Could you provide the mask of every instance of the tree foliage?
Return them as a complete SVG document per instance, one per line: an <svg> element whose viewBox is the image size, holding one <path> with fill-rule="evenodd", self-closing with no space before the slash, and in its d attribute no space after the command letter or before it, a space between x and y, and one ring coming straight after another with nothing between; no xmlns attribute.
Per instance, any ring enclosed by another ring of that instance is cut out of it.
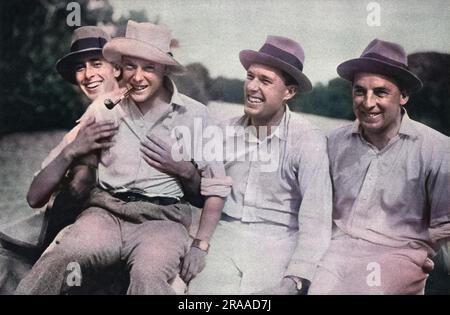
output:
<svg viewBox="0 0 450 315"><path fill-rule="evenodd" d="M67 25L67 4L71 1L49 0L1 0L0 5L0 70L2 74L0 81L0 135L11 132L71 128L84 110L83 104L87 104L87 100L83 99L76 87L66 82L60 77L55 68L56 61L68 52L72 33L75 28ZM450 55L435 53L418 53L409 56L410 67L424 81L424 89L411 97L407 107L410 116L450 136ZM206 104L210 100L215 100L242 104L244 100L243 80L220 77L211 78L207 69L201 63L187 64L185 76L173 77L180 91ZM351 88L349 82L336 77L326 85L319 83L315 85L312 92L299 95L290 102L291 110L343 119L355 119L352 110ZM136 11L130 10L128 14L113 21L113 9L107 0L100 1L78 0L81 8L81 25L111 25L116 31L114 35L123 35L127 21L131 19L141 22L148 20L144 11ZM173 40L172 47L176 48L179 44L177 40ZM160 17L156 16L152 22L157 24Z"/></svg>

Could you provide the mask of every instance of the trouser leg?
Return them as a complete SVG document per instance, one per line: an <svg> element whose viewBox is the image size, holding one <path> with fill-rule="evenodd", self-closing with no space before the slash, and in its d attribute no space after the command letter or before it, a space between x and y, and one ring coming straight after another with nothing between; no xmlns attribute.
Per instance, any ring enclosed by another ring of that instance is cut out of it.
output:
<svg viewBox="0 0 450 315"><path fill-rule="evenodd" d="M59 233L53 242L42 255L36 263L29 274L21 281L16 291L17 294L60 294L66 287L80 286L83 278L83 273L87 273L90 268L103 267L117 262L120 258L120 252L121 240L119 223L117 219L106 211L100 208L89 208L83 212L73 225L67 227Z"/></svg>
<svg viewBox="0 0 450 315"><path fill-rule="evenodd" d="M206 256L205 267L196 277L191 280L188 286L188 293L191 295L206 295L210 294L217 295L240 294L240 285L242 278L242 273L233 260L234 253L239 249L235 248L237 235L227 228L227 223L220 220L211 239L209 251Z"/></svg>
<svg viewBox="0 0 450 315"><path fill-rule="evenodd" d="M175 278L180 269L180 261L187 251L188 248L189 238L186 228L182 225L176 222L160 220L155 220L137 224L129 223L125 223L123 228L124 242L123 254L130 270L130 285L127 293L136 295L175 294L175 292L168 283Z"/></svg>

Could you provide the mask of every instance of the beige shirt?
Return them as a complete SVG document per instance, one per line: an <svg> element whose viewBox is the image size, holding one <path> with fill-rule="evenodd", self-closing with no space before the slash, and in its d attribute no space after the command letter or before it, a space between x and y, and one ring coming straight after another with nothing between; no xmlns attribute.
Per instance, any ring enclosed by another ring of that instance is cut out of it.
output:
<svg viewBox="0 0 450 315"><path fill-rule="evenodd" d="M63 148L75 138L79 130L90 116L94 116L96 121L111 120L116 122L119 126L119 133L113 138L116 142L112 148L102 151L98 172L99 185L112 193L131 191L151 197L158 196L170 197L179 199L184 195L180 181L177 177L161 172L147 164L142 157L140 142L145 139L147 134L153 134L170 144L177 142L178 132L173 132L179 128L187 129L191 135L190 152L201 152L203 141L194 141L195 136L202 136L201 129L213 123L212 122L206 106L178 92L172 81L167 78L164 83L172 92L172 97L166 111L159 117L152 116L152 110L143 115L133 101L129 97L122 101L111 110L107 109L104 104L105 99L116 96L117 92L98 97L88 108L86 112L82 117L79 124L66 135L63 140L51 153L44 163L44 167L60 153ZM231 179L225 176L223 164L219 162L198 160L193 157L198 166L202 176L202 194L206 196L214 195L225 197L230 192ZM193 126L196 121L197 126Z"/></svg>
<svg viewBox="0 0 450 315"><path fill-rule="evenodd" d="M344 232L354 237L364 239L374 243L397 247L408 245L413 246L431 246L437 240L450 236L450 143L449 138L422 124L412 120L404 113L398 135L390 141L386 147L380 150L366 141L362 136L358 119L354 124L337 129L328 136L328 144L334 192L334 236Z"/></svg>
<svg viewBox="0 0 450 315"><path fill-rule="evenodd" d="M252 135L244 136L241 128L236 128L236 132L229 132L225 142L225 152L235 152L234 159L232 155L225 156L225 168L227 173L233 180L232 190L226 201L223 212L230 216L243 222L264 222L288 227L299 231L298 243L285 275L295 275L311 280L317 264L327 248L331 234L332 189L329 173L329 165L326 149L326 139L320 130L301 117L292 115L287 106L286 111L279 126L272 134L261 141ZM240 127L247 127L250 119L245 115L237 119L233 119L229 125ZM251 157L254 152L259 152L260 158Z"/></svg>

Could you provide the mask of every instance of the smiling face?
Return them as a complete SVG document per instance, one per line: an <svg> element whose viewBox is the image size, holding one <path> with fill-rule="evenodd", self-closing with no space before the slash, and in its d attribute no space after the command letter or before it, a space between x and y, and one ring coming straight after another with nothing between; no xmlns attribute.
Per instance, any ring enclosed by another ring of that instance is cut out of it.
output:
<svg viewBox="0 0 450 315"><path fill-rule="evenodd" d="M408 100L408 96L402 93L394 80L385 76L371 73L356 73L354 78L352 91L353 103L353 110L363 129L366 136L371 137L390 139L397 134L400 127L401 119L401 106L406 104Z"/></svg>
<svg viewBox="0 0 450 315"><path fill-rule="evenodd" d="M130 96L136 104L141 104L146 102L150 102L162 92L165 68L165 65L146 60L139 58L127 56L122 56L123 78L124 82L132 86L134 89Z"/></svg>
<svg viewBox="0 0 450 315"><path fill-rule="evenodd" d="M120 70L101 57L96 57L76 63L75 78L77 83L85 95L92 101L96 99L100 95L112 91L118 87L117 79L120 75Z"/></svg>
<svg viewBox="0 0 450 315"><path fill-rule="evenodd" d="M281 70L262 64L252 64L247 71L247 76L244 84L245 100L245 106L244 111L251 119L254 125L270 125L277 124L281 119L285 109L284 105L286 101L292 98L296 93L297 89L296 85L292 85L286 86Z"/></svg>

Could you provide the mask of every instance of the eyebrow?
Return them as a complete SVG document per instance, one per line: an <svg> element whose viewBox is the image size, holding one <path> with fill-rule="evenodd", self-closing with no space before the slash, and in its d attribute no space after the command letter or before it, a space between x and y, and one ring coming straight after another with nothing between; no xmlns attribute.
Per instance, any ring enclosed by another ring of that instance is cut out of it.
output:
<svg viewBox="0 0 450 315"><path fill-rule="evenodd" d="M390 92L390 89L386 87L378 87L374 89L374 91L379 92Z"/></svg>

